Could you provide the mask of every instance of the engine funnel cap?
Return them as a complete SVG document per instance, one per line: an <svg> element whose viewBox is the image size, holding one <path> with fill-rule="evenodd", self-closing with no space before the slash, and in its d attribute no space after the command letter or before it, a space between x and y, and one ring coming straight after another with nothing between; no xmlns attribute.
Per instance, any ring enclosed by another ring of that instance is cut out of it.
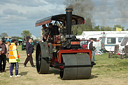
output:
<svg viewBox="0 0 128 85"><path fill-rule="evenodd" d="M74 10L71 8L66 8L66 10L64 11L68 12L72 12Z"/></svg>

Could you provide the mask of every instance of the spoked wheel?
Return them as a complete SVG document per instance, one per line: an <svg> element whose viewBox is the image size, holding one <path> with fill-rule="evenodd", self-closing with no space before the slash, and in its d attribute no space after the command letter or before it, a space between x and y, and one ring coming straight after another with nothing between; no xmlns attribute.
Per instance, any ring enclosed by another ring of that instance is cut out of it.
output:
<svg viewBox="0 0 128 85"><path fill-rule="evenodd" d="M43 42L39 42L36 48L36 64L37 72L40 74L45 74L49 72L49 64L45 59L47 54L46 53L48 52L44 52L47 50L46 46L47 48L46 44L47 45L45 42L41 43ZM47 55L47 57L48 57L48 56Z"/></svg>
<svg viewBox="0 0 128 85"><path fill-rule="evenodd" d="M61 71L60 70L60 75L61 79L66 80L81 79L89 79L91 76L91 67L92 69L91 64L90 58L88 54L65 54L61 56L63 57L62 58L65 65L64 69Z"/></svg>

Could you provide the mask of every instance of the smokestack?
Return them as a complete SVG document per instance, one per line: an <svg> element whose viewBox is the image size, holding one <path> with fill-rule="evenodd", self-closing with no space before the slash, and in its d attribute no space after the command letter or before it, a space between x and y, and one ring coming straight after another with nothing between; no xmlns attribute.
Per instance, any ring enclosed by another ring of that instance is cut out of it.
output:
<svg viewBox="0 0 128 85"><path fill-rule="evenodd" d="M70 35L71 34L72 22L72 13L73 9L71 8L66 8L66 26L67 34Z"/></svg>

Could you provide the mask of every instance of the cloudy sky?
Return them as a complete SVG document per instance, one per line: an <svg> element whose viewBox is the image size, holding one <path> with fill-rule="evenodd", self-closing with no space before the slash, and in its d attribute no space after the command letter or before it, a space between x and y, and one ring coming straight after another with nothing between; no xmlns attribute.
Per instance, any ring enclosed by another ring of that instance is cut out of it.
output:
<svg viewBox="0 0 128 85"><path fill-rule="evenodd" d="M64 4L65 0L0 0L0 33L6 32L9 36L21 36L22 31L24 30L28 30L34 35L38 37L40 36L40 31L41 27L35 27L35 22L38 20L52 15L65 13L65 8L66 6ZM126 0L92 0L94 4L94 8L92 14L93 12L93 20L95 24L96 25L100 25L109 26L113 27L113 25L118 24L123 26L126 28L128 28L128 5L127 7L128 1Z"/></svg>

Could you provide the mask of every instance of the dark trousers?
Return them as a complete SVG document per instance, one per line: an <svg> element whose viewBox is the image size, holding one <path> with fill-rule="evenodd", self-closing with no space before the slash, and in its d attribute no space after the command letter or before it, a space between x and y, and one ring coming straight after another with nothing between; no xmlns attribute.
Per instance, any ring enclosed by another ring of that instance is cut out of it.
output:
<svg viewBox="0 0 128 85"><path fill-rule="evenodd" d="M19 67L18 62L16 63L11 63L10 68L10 75L13 76L13 71L15 65L15 75L18 75L18 69Z"/></svg>
<svg viewBox="0 0 128 85"><path fill-rule="evenodd" d="M31 53L29 57L27 54L27 57L24 63L25 67L28 62L29 60L32 67L33 66L34 66L32 55Z"/></svg>
<svg viewBox="0 0 128 85"><path fill-rule="evenodd" d="M0 72L4 72L5 71L6 63L6 55L0 55ZM2 65L2 63L3 63L3 64Z"/></svg>

